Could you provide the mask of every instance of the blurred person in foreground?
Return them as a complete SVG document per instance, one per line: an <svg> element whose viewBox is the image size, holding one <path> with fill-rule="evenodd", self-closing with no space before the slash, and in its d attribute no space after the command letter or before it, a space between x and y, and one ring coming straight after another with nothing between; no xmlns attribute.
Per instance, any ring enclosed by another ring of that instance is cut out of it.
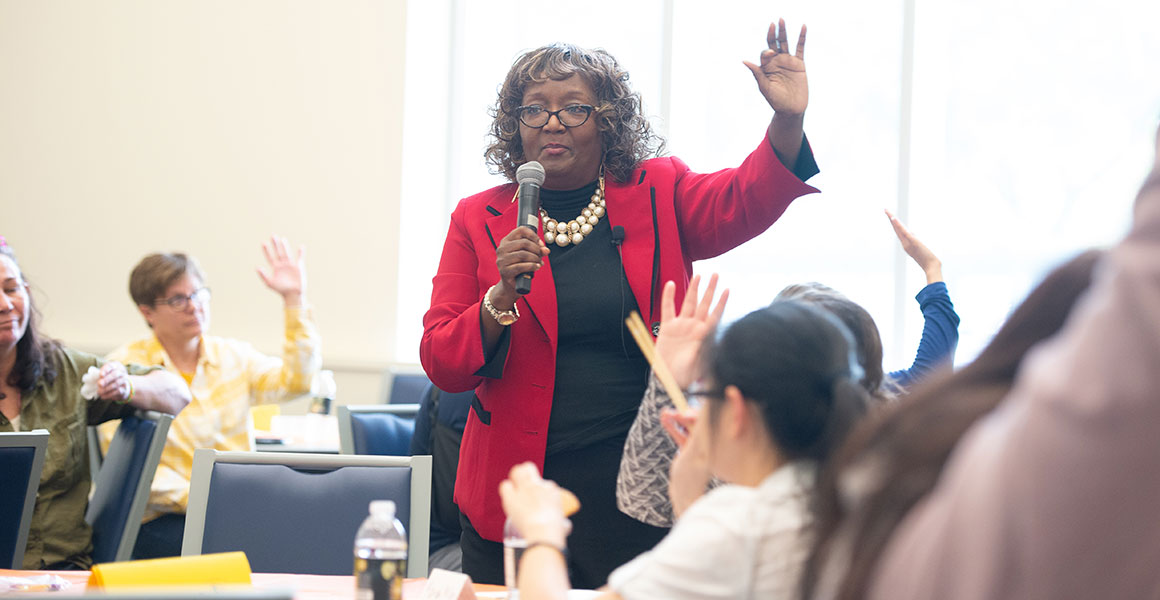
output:
<svg viewBox="0 0 1160 600"><path fill-rule="evenodd" d="M856 428L818 482L818 532L816 546L805 579L805 597L861 599L878 558L890 536L907 512L934 488L951 452L966 430L994 409L1012 388L1017 372L1031 348L1059 332L1081 295L1089 288L1093 272L1103 253L1089 250L1054 270L1019 305L975 360L956 372L936 376Z"/></svg>
<svg viewBox="0 0 1160 600"><path fill-rule="evenodd" d="M667 413L666 425L682 447L672 465L670 493L677 518L671 531L655 548L613 571L603 597L635 599L675 598L796 599L800 574L811 544L813 486L818 470L868 408L869 397L858 382L860 371L850 335L834 316L802 302L777 301L738 320L701 350L700 387L688 392L688 397L704 399L698 415ZM528 543L517 572L520 595L526 600L564 597L570 585L564 562L566 526L554 482L542 480L533 464L517 465L500 488L505 510ZM727 483L705 493L708 482L714 475Z"/></svg>
<svg viewBox="0 0 1160 600"><path fill-rule="evenodd" d="M1160 460L1160 340L1160 134L1153 168L1136 199L1132 229L1097 265L1091 286L1067 319L1060 333L1032 350L1020 366L1012 390L991 413L973 425L954 448L933 489L902 518L884 546L866 586L867 598L901 600L936 597L946 600L1028 598L1153 598L1160 588L1160 522L1155 515L1160 502Z"/></svg>

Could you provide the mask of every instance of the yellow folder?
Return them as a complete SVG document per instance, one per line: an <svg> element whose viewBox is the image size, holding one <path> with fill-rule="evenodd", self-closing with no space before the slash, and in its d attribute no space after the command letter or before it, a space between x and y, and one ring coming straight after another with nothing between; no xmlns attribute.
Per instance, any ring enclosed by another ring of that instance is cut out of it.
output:
<svg viewBox="0 0 1160 600"><path fill-rule="evenodd" d="M241 551L203 555L108 563L93 565L88 585L92 587L198 585L239 584L251 585L251 569L245 554Z"/></svg>

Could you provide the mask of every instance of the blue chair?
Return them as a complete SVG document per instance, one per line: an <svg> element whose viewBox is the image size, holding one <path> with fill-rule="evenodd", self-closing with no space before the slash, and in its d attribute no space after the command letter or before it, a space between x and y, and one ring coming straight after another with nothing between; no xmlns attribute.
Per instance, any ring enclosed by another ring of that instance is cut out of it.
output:
<svg viewBox="0 0 1160 600"><path fill-rule="evenodd" d="M389 404L419 404L426 388L431 382L424 372L392 366L384 375L383 388L386 392L382 403Z"/></svg>
<svg viewBox="0 0 1160 600"><path fill-rule="evenodd" d="M92 557L94 563L130 560L147 503L153 478L159 463L173 416L154 412L138 411L136 415L123 418L110 444L94 483L94 492L87 509L85 519L92 527L93 548Z"/></svg>
<svg viewBox="0 0 1160 600"><path fill-rule="evenodd" d="M21 569L41 475L45 459L49 435L47 430L40 429L30 432L8 432L0 433L0 488L0 568Z"/></svg>
<svg viewBox="0 0 1160 600"><path fill-rule="evenodd" d="M420 408L420 404L387 404L389 405L339 406L337 412L341 454L350 454L396 456L409 456L411 443L415 428L415 418Z"/></svg>
<svg viewBox="0 0 1160 600"><path fill-rule="evenodd" d="M369 512L370 501L387 498L396 502L398 519L404 524L408 534L408 577L426 577L427 569L431 479L431 458L242 452L225 452L199 448L195 453L182 553L186 556L229 551L245 551L254 572L342 575L353 573L353 543L358 528Z"/></svg>

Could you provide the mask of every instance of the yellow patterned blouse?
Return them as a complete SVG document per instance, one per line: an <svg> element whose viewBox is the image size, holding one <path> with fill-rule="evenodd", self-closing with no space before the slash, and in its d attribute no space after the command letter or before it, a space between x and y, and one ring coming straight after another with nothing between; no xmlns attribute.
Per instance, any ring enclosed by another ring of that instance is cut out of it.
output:
<svg viewBox="0 0 1160 600"><path fill-rule="evenodd" d="M225 451L254 451L253 426L249 411L252 405L290 400L309 392L312 379L321 367L320 339L308 308L285 308L285 338L282 357L266 356L245 342L211 336L202 336L202 352L190 388L193 400L173 421L153 484L144 521L149 521L167 513L184 514L187 506L194 451L198 448L212 448ZM154 335L131 343L111 353L109 359L149 366L159 365L176 374L180 374ZM106 448L115 431L115 424L107 424L100 429L102 446Z"/></svg>

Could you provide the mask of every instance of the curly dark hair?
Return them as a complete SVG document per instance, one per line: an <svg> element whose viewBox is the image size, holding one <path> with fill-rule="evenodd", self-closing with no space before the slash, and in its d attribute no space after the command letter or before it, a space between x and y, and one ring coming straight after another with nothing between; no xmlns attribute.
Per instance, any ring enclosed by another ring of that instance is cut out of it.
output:
<svg viewBox="0 0 1160 600"><path fill-rule="evenodd" d="M24 334L16 345L16 359L12 369L8 375L6 383L26 393L32 391L42 377L49 383L55 380L57 373L54 350L59 347L59 342L43 335L38 329L39 313L34 304L30 293L26 309L27 326ZM0 256L8 257L19 270L19 264L12 249L6 243L0 243ZM27 280L21 273L23 284L27 284Z"/></svg>
<svg viewBox="0 0 1160 600"><path fill-rule="evenodd" d="M640 95L630 87L628 74L609 53L601 49L585 49L569 44L552 44L525 53L516 60L500 88L497 102L488 112L493 118L490 134L492 141L484 155L492 173L504 175L513 182L517 168L528 160L524 155L517 112L528 85L549 80L561 80L578 73L593 90L597 98L595 116L603 147L603 166L616 181L626 181L636 167L645 159L660 155L664 147L664 140L653 132L648 120L642 113Z"/></svg>

